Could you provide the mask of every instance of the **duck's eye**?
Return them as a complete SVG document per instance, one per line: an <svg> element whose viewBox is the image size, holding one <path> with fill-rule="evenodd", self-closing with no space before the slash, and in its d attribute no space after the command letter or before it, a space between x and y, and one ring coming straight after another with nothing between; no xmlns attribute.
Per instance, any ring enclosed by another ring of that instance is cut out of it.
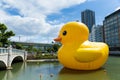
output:
<svg viewBox="0 0 120 80"><path fill-rule="evenodd" d="M64 37L67 33L67 31L64 31L63 33Z"/></svg>

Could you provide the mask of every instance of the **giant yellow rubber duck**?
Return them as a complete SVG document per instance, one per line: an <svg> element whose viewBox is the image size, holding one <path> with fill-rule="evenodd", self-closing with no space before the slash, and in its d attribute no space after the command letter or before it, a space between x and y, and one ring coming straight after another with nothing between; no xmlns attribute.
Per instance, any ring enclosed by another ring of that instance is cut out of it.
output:
<svg viewBox="0 0 120 80"><path fill-rule="evenodd" d="M89 31L86 25L82 23L78 22L68 22L68 23L64 25L61 29L57 38L53 40L58 41L62 43L62 45L58 51L58 58L60 62L61 63L66 67L71 69L82 70L94 70L99 68L104 65L104 64L106 61L108 57L109 49L107 44L100 42L90 42L88 39L89 35Z"/></svg>

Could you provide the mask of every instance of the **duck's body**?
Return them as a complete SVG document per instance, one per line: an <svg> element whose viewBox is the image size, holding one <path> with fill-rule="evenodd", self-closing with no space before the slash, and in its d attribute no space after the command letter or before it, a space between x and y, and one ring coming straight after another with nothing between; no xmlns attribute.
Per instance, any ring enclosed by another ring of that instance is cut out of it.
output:
<svg viewBox="0 0 120 80"><path fill-rule="evenodd" d="M63 37L61 38L63 39L59 38L63 45L61 47L58 52L58 58L59 60L65 67L78 70L92 70L100 68L106 61L108 56L109 50L108 46L107 45L107 44L100 42L91 42L86 39L88 39L88 35L89 33L85 25L77 23L78 22L72 22L67 24L61 29L59 37ZM78 35L74 37L75 33L80 34L81 37L79 39ZM71 27L72 25L75 31L72 31ZM62 32L64 33L61 34L61 32ZM81 29L80 31L78 30ZM69 42L68 40L69 37Z"/></svg>
<svg viewBox="0 0 120 80"><path fill-rule="evenodd" d="M59 60L65 67L78 70L92 70L100 68L106 61L108 56L108 46L106 44L102 43L85 41L82 45L77 45L75 46L77 47L72 47L76 45L73 45L72 44L66 45L61 45L63 46L59 49L58 53L58 56Z"/></svg>

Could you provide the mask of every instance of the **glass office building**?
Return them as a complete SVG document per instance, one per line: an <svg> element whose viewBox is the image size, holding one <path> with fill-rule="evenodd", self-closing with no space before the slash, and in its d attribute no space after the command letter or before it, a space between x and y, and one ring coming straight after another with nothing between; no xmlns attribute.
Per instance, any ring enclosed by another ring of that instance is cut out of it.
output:
<svg viewBox="0 0 120 80"><path fill-rule="evenodd" d="M94 24L95 26L95 12L91 10L87 9L81 12L81 22L82 22L87 25L91 33L91 29Z"/></svg>
<svg viewBox="0 0 120 80"><path fill-rule="evenodd" d="M113 49L120 50L120 9L116 11L105 17L104 22L103 20L104 29L105 37L105 41L109 46L112 50Z"/></svg>

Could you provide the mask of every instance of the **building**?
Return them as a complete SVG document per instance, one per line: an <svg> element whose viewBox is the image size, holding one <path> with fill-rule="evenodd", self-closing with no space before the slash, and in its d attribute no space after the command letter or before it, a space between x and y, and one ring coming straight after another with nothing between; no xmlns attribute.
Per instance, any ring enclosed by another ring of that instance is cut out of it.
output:
<svg viewBox="0 0 120 80"><path fill-rule="evenodd" d="M53 48L51 47L55 44L53 43L54 44L50 43L34 43L22 42L12 42L12 44L13 46L18 43L19 44L20 44L25 47L28 48L26 47L32 46L37 49L39 49L43 52L44 52L49 48Z"/></svg>
<svg viewBox="0 0 120 80"><path fill-rule="evenodd" d="M89 39L90 38L89 40L95 42L104 42L104 35L103 26L101 25L93 25L90 35Z"/></svg>
<svg viewBox="0 0 120 80"><path fill-rule="evenodd" d="M91 10L87 9L81 12L81 22L82 22L88 26L90 33L91 31L91 29L94 24L95 26L95 12Z"/></svg>
<svg viewBox="0 0 120 80"><path fill-rule="evenodd" d="M93 36L92 35L94 34L90 33L89 36L89 41L93 41L91 42L95 41L93 40Z"/></svg>
<svg viewBox="0 0 120 80"><path fill-rule="evenodd" d="M94 28L96 28L95 33L95 41L98 42L104 42L104 35L103 26L102 25L98 25Z"/></svg>
<svg viewBox="0 0 120 80"><path fill-rule="evenodd" d="M105 38L105 42L109 45L110 49L115 50L120 50L120 9L116 11L105 17L104 21L103 22L104 28Z"/></svg>
<svg viewBox="0 0 120 80"><path fill-rule="evenodd" d="M94 25L91 30L91 33L89 35L89 40L93 42L95 42L95 25Z"/></svg>

